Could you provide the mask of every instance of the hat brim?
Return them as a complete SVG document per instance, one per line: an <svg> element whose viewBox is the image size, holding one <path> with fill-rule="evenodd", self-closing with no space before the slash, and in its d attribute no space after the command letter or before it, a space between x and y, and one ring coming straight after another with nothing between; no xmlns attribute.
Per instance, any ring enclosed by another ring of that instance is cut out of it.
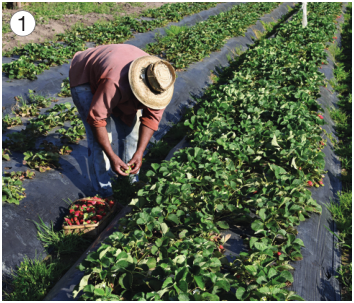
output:
<svg viewBox="0 0 354 303"><path fill-rule="evenodd" d="M143 104L149 108L157 110L165 108L170 102L172 98L174 90L174 85L173 85L165 91L160 93L152 91L149 87L145 75L146 68L151 64L160 61L161 59L155 56L146 55L138 58L133 61L130 66L128 76L131 89L137 99Z"/></svg>

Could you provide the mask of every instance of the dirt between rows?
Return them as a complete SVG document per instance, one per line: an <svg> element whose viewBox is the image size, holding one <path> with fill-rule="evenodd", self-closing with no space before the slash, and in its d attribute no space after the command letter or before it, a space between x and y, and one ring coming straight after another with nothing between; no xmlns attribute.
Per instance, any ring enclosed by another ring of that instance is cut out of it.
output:
<svg viewBox="0 0 354 303"><path fill-rule="evenodd" d="M55 34L63 33L68 30L75 24L79 22L83 23L85 26L89 26L100 20L101 21L109 21L114 19L115 15L92 13L84 15L77 15L73 14L67 15L63 15L64 20L56 20L50 19L47 24L37 24L33 32L27 36L23 37L18 36L11 32L2 35L2 50L7 51L17 46L24 44L33 42L34 43L44 42L46 40L55 40ZM122 6L123 13L119 13L119 16L138 15L148 8L157 8L167 3L172 3L170 2L145 2L143 7L135 7L126 2L117 2L118 5ZM10 22L12 15L21 10L26 10L26 5L20 9L6 9L2 10L2 17L4 22Z"/></svg>

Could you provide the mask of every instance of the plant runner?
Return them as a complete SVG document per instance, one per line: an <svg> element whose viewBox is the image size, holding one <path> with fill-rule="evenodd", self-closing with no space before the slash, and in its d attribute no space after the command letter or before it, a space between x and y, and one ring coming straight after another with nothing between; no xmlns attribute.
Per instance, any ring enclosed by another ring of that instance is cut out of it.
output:
<svg viewBox="0 0 354 303"><path fill-rule="evenodd" d="M149 55L135 46L123 44L113 44L100 46L75 53L70 68L69 75L72 97L85 126L88 144L88 159L90 178L95 191L104 198L111 197L113 193L110 179L115 173L124 176L129 176L126 172L130 168L130 174L136 175L132 178L133 183L138 181L138 174L142 163L143 153L153 134L157 129L165 108L172 98L176 76L173 68L169 63L154 56ZM111 127L112 123L115 124L118 136L112 139ZM118 156L114 153L111 143L118 144Z"/></svg>

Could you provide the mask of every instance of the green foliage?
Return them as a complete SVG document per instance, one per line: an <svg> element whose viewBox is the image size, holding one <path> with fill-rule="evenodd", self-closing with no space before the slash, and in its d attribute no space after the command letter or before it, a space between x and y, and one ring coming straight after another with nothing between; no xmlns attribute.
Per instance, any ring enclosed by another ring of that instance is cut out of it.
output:
<svg viewBox="0 0 354 303"><path fill-rule="evenodd" d="M22 125L22 121L20 117L9 117L8 113L7 115L4 116L2 120L2 127L3 133L9 127L18 125Z"/></svg>
<svg viewBox="0 0 354 303"><path fill-rule="evenodd" d="M29 90L28 97L29 97L29 101L30 103L35 105L39 108L45 108L50 106L51 102L55 102L58 101L58 100L54 98L50 98L39 95L36 95L33 90Z"/></svg>
<svg viewBox="0 0 354 303"><path fill-rule="evenodd" d="M132 37L132 32L145 32L163 26L176 19L187 14L192 14L211 7L216 6L217 3L208 3L204 4L198 3L192 3L179 5L178 3L170 5L166 8L162 7L155 10L163 12L159 18L149 21L144 20L138 21L129 16L116 18L115 20L104 23L98 22L89 27L78 25L71 31L56 36L59 41L65 41L65 45L57 42L35 43L29 43L21 47L15 47L14 49L4 53L4 56L20 55L20 59L2 65L2 71L7 74L10 79L19 79L26 78L32 80L36 79L38 74L40 74L51 66L60 65L66 63L73 57L75 53L86 49L85 45L87 41L95 42L97 45L122 43ZM172 10L180 6L186 7L183 15L181 10L179 13L173 13ZM33 62L40 62L38 65ZM67 90L62 93L68 93Z"/></svg>
<svg viewBox="0 0 354 303"><path fill-rule="evenodd" d="M58 92L58 96L61 97L69 97L71 96L71 92L70 87L69 77L65 78L61 84L61 90L59 94Z"/></svg>
<svg viewBox="0 0 354 303"><path fill-rule="evenodd" d="M39 107L35 104L28 105L22 96L18 96L16 97L15 97L17 109L16 107L13 113L17 115L15 116L27 117L38 116L39 112ZM20 102L20 106L19 104Z"/></svg>
<svg viewBox="0 0 354 303"><path fill-rule="evenodd" d="M41 172L45 172L45 171L50 169L53 167L59 167L59 155L51 152L41 151L34 153L30 151L27 152L24 152L24 156L23 164L26 165L26 164L31 168L35 168L39 170Z"/></svg>
<svg viewBox="0 0 354 303"><path fill-rule="evenodd" d="M36 173L30 170L26 170L28 171L20 171L14 172L16 171L10 172L5 172L4 174L5 176L9 176L11 179L15 181L18 180L22 181L23 180L26 178L30 179L34 178L35 174Z"/></svg>
<svg viewBox="0 0 354 303"><path fill-rule="evenodd" d="M12 274L11 288L14 290L10 293L3 292L3 299L6 301L39 301L43 299L48 292L68 269L71 266L58 260L52 263L43 262L41 256L31 261L26 255L24 259L18 267L16 273Z"/></svg>
<svg viewBox="0 0 354 303"><path fill-rule="evenodd" d="M67 254L73 254L82 252L87 246L90 241L84 238L80 235L76 233L65 234L64 230L56 231L54 229L53 222L50 222L49 228L43 221L39 216L40 223L33 221L35 223L37 230L37 237L43 244L46 249L53 249L57 256L58 257Z"/></svg>
<svg viewBox="0 0 354 303"><path fill-rule="evenodd" d="M22 186L22 181L13 179L10 177L3 177L2 180L2 201L4 202L18 204L25 196L25 190Z"/></svg>
<svg viewBox="0 0 354 303"><path fill-rule="evenodd" d="M184 16L192 15L204 10L214 7L219 3L215 2L206 2L202 3L194 2L182 2L178 3L167 3L162 6L158 9L149 9L141 14L146 17L157 18L165 18L169 20L169 22L177 22L183 19Z"/></svg>
<svg viewBox="0 0 354 303"><path fill-rule="evenodd" d="M130 201L133 211L119 221L118 231L114 232L97 251L89 254L79 267L85 274L73 293L75 297L83 290L82 300L236 300L281 300L304 300L293 292L284 288L294 282L289 262L302 259L301 250L305 243L297 236L296 226L313 212L321 213L321 207L311 197L311 192L306 189L308 180L319 181L323 178L325 161L321 149L323 120L318 117L321 106L315 101L319 96L319 86L324 84L324 75L318 72L318 65L325 57L324 44L331 39L336 29L333 22L340 11L340 3L309 3L309 27L302 29L302 12L298 13L287 23L278 28L275 38L262 41L234 61L224 77L220 74L221 85L212 85L205 96L198 101L198 111L188 113L185 124L190 130L188 136L191 140L192 147L179 150L171 160L152 164L152 169L147 172L148 184ZM255 234L248 241L250 251L241 253L230 263L223 254L227 237L221 237L221 230L235 224L250 225ZM236 295L229 291L236 288Z"/></svg>
<svg viewBox="0 0 354 303"><path fill-rule="evenodd" d="M10 156L8 156L12 154L11 153L9 149L5 148L6 149L2 149L2 160L10 161L8 160L10 160Z"/></svg>
<svg viewBox="0 0 354 303"><path fill-rule="evenodd" d="M171 148L171 146L166 142L161 139L161 140L154 143L150 143L151 145L150 149L149 147L149 151L148 155L152 158L156 158L160 159L161 158L165 158L169 152Z"/></svg>
<svg viewBox="0 0 354 303"><path fill-rule="evenodd" d="M224 44L226 39L237 36L244 35L244 31L251 25L255 23L261 16L271 11L280 4L274 3L260 2L262 3L250 3L237 5L228 11L210 17L205 21L199 23L180 32L176 35L168 35L164 37L160 37L157 42L148 44L145 51L156 56L163 56L163 58L173 64L176 69L181 69L186 67L193 62L197 62L203 59L211 53L220 49Z"/></svg>
<svg viewBox="0 0 354 303"><path fill-rule="evenodd" d="M170 27L165 29L165 31L168 37L169 36L173 36L178 35L187 30L189 28L186 26L177 26L171 25Z"/></svg>

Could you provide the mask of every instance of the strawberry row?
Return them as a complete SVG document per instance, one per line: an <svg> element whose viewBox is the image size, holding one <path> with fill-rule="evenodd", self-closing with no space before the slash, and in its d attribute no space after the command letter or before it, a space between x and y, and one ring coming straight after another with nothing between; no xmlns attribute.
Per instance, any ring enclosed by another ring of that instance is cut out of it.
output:
<svg viewBox="0 0 354 303"><path fill-rule="evenodd" d="M132 37L134 32L146 32L165 25L170 22L179 19L183 16L198 12L216 6L217 3L210 2L206 3L190 3L182 4L176 3L161 7L155 10L167 13L158 19L149 21L142 20L138 21L130 17L124 17L102 24L96 24L86 27L79 27L72 31L57 35L58 41L64 41L65 44L56 42L34 43L29 43L22 47L16 47L12 50L4 53L5 56L20 55L19 59L10 63L2 64L2 71L7 74L10 79L21 79L26 78L32 80L36 79L38 75L51 66L61 65L68 62L74 55L77 51L82 51L86 49L86 42L93 42L97 45L105 44L122 43ZM171 13L181 6L183 7L182 12L175 14Z"/></svg>
<svg viewBox="0 0 354 303"><path fill-rule="evenodd" d="M280 4L273 2L260 2L258 3L248 3L235 6L230 10L216 16L212 16L205 21L200 22L193 26L188 28L176 35L169 35L159 38L157 42L148 44L145 50L147 53L156 55L162 57L171 63L177 69L185 68L191 63L200 61L215 51L221 49L227 39L243 35L246 29L251 25L256 23L259 18L265 14L270 12Z"/></svg>
<svg viewBox="0 0 354 303"><path fill-rule="evenodd" d="M301 249L305 244L297 236L296 226L313 212L321 213L321 208L311 197L311 192L306 189L307 181L322 179L324 163L321 140L323 119L318 116L319 106L316 101L324 77L317 68L325 58L325 44L334 34L336 29L333 22L340 11L340 3L309 3L308 28L302 28L302 11L280 28L275 38L263 41L235 61L231 66L231 71L220 80L227 84L211 87L206 97L199 101L200 107L196 114L188 117L186 123L191 129L190 137L193 147L181 150L168 162L152 165L153 170L147 173L151 183L138 192L138 198L132 200L133 211L119 222L119 231L112 234L98 250L89 254L78 268L86 273L74 292L75 297L83 290L83 300L301 300L302 298L284 289L293 282L289 261L302 260ZM227 246L227 237L220 236L220 229L228 229L231 224L241 225L250 222L255 235L246 240L249 244L249 252L242 252L231 262L222 254ZM229 291L236 288L236 296Z"/></svg>

